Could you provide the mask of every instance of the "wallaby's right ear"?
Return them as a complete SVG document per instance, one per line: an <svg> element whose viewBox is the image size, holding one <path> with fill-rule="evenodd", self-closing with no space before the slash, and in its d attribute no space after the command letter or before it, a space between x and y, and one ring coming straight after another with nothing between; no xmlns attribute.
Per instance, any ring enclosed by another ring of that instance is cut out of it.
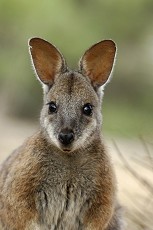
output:
<svg viewBox="0 0 153 230"><path fill-rule="evenodd" d="M54 82L55 76L59 74L65 70L66 66L65 61L63 57L59 51L58 52L57 48L48 42L40 38L33 38L29 40L29 48L34 69L37 75L39 80L45 84L51 86Z"/></svg>
<svg viewBox="0 0 153 230"><path fill-rule="evenodd" d="M104 40L94 45L86 51L80 61L80 69L83 74L89 77L90 80L94 87L99 87L105 84L108 80L110 76L112 71L115 58L116 51L116 47L115 43L111 40Z"/></svg>

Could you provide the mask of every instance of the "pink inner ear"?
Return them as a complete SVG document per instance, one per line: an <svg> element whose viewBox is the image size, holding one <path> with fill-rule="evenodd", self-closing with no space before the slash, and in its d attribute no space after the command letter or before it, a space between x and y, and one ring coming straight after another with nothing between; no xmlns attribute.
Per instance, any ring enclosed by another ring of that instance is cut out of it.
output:
<svg viewBox="0 0 153 230"><path fill-rule="evenodd" d="M48 84L53 84L54 80L56 74L59 74L62 70L64 64L64 60L62 56L58 50L51 44L44 40L39 38L34 38L29 41L30 49L30 50L34 66L37 74L39 78L43 83Z"/></svg>
<svg viewBox="0 0 153 230"><path fill-rule="evenodd" d="M104 84L108 79L111 72L113 66L116 49L114 42L110 40L106 40L96 44L86 51L83 57L81 62L83 74L87 75L90 79L92 83L96 86L100 86Z"/></svg>

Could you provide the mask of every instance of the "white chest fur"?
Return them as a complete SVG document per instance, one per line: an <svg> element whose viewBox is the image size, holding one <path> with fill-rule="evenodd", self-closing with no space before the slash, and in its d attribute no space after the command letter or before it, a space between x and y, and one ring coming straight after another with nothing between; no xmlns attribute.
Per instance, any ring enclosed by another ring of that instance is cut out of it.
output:
<svg viewBox="0 0 153 230"><path fill-rule="evenodd" d="M86 191L80 186L68 183L66 184L58 184L56 185L48 191L47 192L42 190L38 192L37 201L37 208L40 214L40 224L46 228L43 229L50 230L61 229L74 230L74 227L81 230L85 212L89 206L88 191Z"/></svg>

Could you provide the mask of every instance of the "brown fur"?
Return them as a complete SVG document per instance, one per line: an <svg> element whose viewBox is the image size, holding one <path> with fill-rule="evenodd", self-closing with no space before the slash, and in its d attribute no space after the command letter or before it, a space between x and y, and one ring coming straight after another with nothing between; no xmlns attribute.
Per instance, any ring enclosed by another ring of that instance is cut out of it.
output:
<svg viewBox="0 0 153 230"><path fill-rule="evenodd" d="M40 118L41 122L40 130L15 151L10 156L2 165L0 171L0 229L5 230L32 230L36 229L45 230L58 230L62 229L71 230L117 230L122 229L120 221L121 219L116 200L116 182L112 164L106 151L100 134L101 124L101 99L99 86L106 82L112 69L113 61L115 54L115 47L113 41L104 41L100 43L100 47L92 48L87 51L88 57L86 57L86 52L81 61L79 72L73 71L69 71L62 56L54 46L43 40L38 38L30 39L30 49L34 66L37 74L44 87L44 103ZM67 145L61 144L58 138L59 133L70 128L74 131L74 139L71 144ZM92 115L87 117L82 112L82 106L87 103L94 105ZM48 114L48 102L52 101L56 102L58 111L53 114ZM88 72L88 67L93 76L83 76L80 72ZM101 54L104 61L104 68L100 68L101 58ZM96 61L97 73L93 65ZM100 76L99 70L104 73Z"/></svg>

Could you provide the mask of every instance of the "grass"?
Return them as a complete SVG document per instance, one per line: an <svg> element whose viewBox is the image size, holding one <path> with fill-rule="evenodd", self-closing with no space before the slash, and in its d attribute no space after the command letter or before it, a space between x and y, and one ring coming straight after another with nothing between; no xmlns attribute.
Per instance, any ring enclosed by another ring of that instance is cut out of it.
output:
<svg viewBox="0 0 153 230"><path fill-rule="evenodd" d="M126 183L128 179L127 178L128 174L130 175L131 181L133 180L135 181L133 182L138 184L138 191L133 190L132 183L131 184L131 186L126 187L126 191L124 191L124 196L128 198L128 204L127 201L123 202L125 206L125 210L126 229L139 230L152 230L153 228L153 217L152 219L153 213L153 185L152 181L153 175L153 154L152 149L151 147L151 151L147 144L142 138L141 140L144 151L144 155L140 157L140 153L136 153L136 157L132 159L128 158L121 151L116 142L114 142L114 146L122 163L122 167L125 173L126 170L126 179L124 179L124 183ZM135 160L135 167L133 164Z"/></svg>

